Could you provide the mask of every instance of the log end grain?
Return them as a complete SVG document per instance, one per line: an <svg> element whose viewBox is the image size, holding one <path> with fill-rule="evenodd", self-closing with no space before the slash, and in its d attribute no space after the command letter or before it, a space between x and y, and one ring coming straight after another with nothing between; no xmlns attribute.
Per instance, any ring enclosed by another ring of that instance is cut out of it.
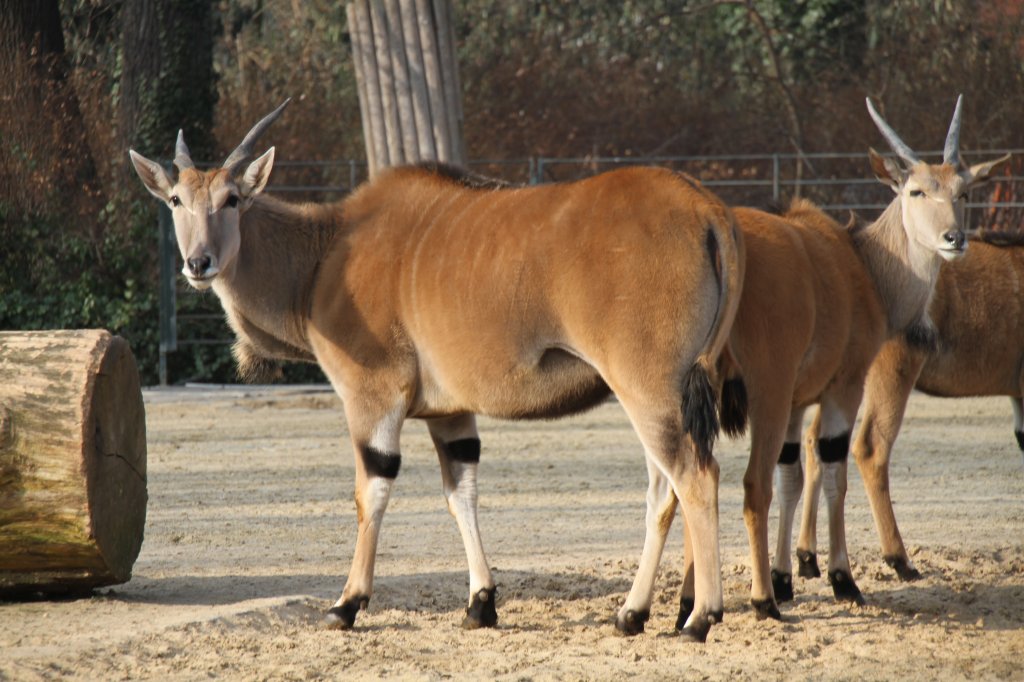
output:
<svg viewBox="0 0 1024 682"><path fill-rule="evenodd" d="M137 366L126 341L103 330L0 332L0 580L0 597L40 594L72 594L128 580L142 544L147 502L145 417Z"/></svg>

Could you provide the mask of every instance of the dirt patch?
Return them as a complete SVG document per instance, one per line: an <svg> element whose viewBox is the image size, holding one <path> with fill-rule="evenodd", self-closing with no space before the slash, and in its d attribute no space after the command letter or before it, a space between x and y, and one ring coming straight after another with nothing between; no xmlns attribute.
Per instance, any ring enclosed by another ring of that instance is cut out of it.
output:
<svg viewBox="0 0 1024 682"><path fill-rule="evenodd" d="M1010 406L1004 399L943 400L913 395L891 473L897 516L923 580L902 584L883 563L860 479L852 466L847 518L854 574L869 603L864 608L835 603L825 579L796 580L797 601L782 606L785 622L758 622L748 607L750 571L741 509L747 441L720 442L722 546L726 616L704 645L685 645L672 636L681 581L682 526L677 521L662 563L655 604L646 635L628 639L616 636L612 621L631 583L642 542L646 477L640 447L619 406L611 402L577 418L553 422L479 422L485 449L480 475L482 532L499 589L497 630L464 632L459 628L468 592L467 568L456 526L445 510L435 456L424 425L410 422L403 435L403 465L386 519L377 562L375 595L353 632L323 631L317 624L342 588L355 537L351 452L339 403L331 393L305 388L184 389L146 392L150 496L145 541L131 581L86 599L0 604L0 679L306 679L327 677L441 679L599 679L625 676L642 679L1020 679L1024 672L1024 471L1013 433ZM827 537L819 537L819 552L827 551Z"/></svg>

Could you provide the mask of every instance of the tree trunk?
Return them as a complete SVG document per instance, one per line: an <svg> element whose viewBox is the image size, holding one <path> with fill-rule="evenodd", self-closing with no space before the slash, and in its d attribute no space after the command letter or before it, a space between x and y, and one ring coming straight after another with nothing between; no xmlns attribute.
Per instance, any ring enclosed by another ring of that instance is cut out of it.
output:
<svg viewBox="0 0 1024 682"><path fill-rule="evenodd" d="M193 158L198 161L211 160L214 152L212 132L216 92L213 68L213 49L215 25L211 3L206 0L125 0L122 16L123 27L120 123L125 169L129 168L126 149L130 147L145 155L168 159L172 157L177 131L182 128Z"/></svg>
<svg viewBox="0 0 1024 682"><path fill-rule="evenodd" d="M463 142L461 98L449 0L356 0L347 6L347 11L370 175L388 166L432 160L464 165L467 161Z"/></svg>
<svg viewBox="0 0 1024 682"><path fill-rule="evenodd" d="M127 581L142 543L147 500L145 415L136 363L126 341L103 330L0 332L0 594L71 593Z"/></svg>
<svg viewBox="0 0 1024 682"><path fill-rule="evenodd" d="M25 216L42 215L59 218L99 241L97 211L101 205L98 179L77 97L70 81L58 0L3 0L0 4L0 140L4 141L0 146L0 202L13 209L13 220Z"/></svg>

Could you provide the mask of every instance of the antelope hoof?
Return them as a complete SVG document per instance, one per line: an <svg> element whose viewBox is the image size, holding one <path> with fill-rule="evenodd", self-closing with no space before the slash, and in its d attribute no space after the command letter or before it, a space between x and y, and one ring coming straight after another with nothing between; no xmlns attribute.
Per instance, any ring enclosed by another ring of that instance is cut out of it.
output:
<svg viewBox="0 0 1024 682"><path fill-rule="evenodd" d="M767 599L761 600L755 599L751 599L751 603L755 611L755 616L757 620L763 620L770 618L775 620L782 621L782 617L780 612L774 599Z"/></svg>
<svg viewBox="0 0 1024 682"><path fill-rule="evenodd" d="M828 578L833 590L834 596L837 601L848 601L853 602L860 606L866 605L866 601L850 575L842 570L829 571Z"/></svg>
<svg viewBox="0 0 1024 682"><path fill-rule="evenodd" d="M357 612L366 609L368 604L368 597L357 597L344 602L339 606L335 606L328 610L323 621L324 628L332 630L346 630L351 629L354 625Z"/></svg>
<svg viewBox="0 0 1024 682"><path fill-rule="evenodd" d="M912 567L907 559L901 556L891 556L884 558L885 563L890 567L895 570L900 580L906 582L915 581L922 578L922 575L916 568Z"/></svg>
<svg viewBox="0 0 1024 682"><path fill-rule="evenodd" d="M675 630L682 632L686 622L693 610L695 605L695 600L691 597L689 597L685 596L681 596L679 614L675 626Z"/></svg>
<svg viewBox="0 0 1024 682"><path fill-rule="evenodd" d="M689 625L682 627L678 627L678 622L676 628L682 641L686 642L705 643L712 625L721 622L723 615L721 611L706 614L693 618Z"/></svg>
<svg viewBox="0 0 1024 682"><path fill-rule="evenodd" d="M462 629L471 630L487 627L488 628L495 627L497 623L497 616L495 603L496 599L496 588L484 588L474 594L470 605L466 611L466 615L462 623Z"/></svg>
<svg viewBox="0 0 1024 682"><path fill-rule="evenodd" d="M650 615L649 610L638 611L630 609L623 614L619 615L616 620L616 628L619 633L628 636L633 636L643 633L645 629L645 624Z"/></svg>
<svg viewBox="0 0 1024 682"><path fill-rule="evenodd" d="M816 578L822 576L818 566L816 553L805 550L798 550L797 555L799 568L798 569L798 575L803 578Z"/></svg>
<svg viewBox="0 0 1024 682"><path fill-rule="evenodd" d="M771 571L771 577L775 599L778 603L794 600L792 573L782 573L773 568Z"/></svg>

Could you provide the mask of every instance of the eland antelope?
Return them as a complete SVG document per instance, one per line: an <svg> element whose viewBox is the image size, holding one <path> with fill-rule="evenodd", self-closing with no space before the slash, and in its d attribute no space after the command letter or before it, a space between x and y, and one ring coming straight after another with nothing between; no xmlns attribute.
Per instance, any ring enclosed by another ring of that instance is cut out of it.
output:
<svg viewBox="0 0 1024 682"><path fill-rule="evenodd" d="M807 201L797 200L781 217L753 209L735 209L746 251L745 285L720 372L725 381L722 391L722 427L731 436L744 431L748 418L751 426L751 452L744 480L744 512L753 564L751 600L758 618L781 618L776 601L792 599L791 541L793 517L803 481L800 459L800 432L806 407L820 405L808 437L828 501L830 534L828 574L836 599L864 602L851 574L843 517L849 442L869 366L887 337L902 335L919 343L935 335L927 310L941 263L962 256L967 246L963 228L963 195L969 188L986 179L1000 160L959 169L960 97L947 136L943 164L923 164L867 101L872 119L907 167L870 150L870 161L877 178L894 190L896 197L878 220L859 229L844 229ZM778 544L773 563L769 565L768 514L772 496L772 476L777 464L780 513ZM686 620L695 602L690 566L687 558L679 620Z"/></svg>
<svg viewBox="0 0 1024 682"><path fill-rule="evenodd" d="M495 585L482 545L477 521L478 413L511 419L559 417L590 408L615 393L643 445L651 481L646 522L649 540L666 521L660 501L677 496L696 551L696 607L680 629L683 637L702 642L723 611L718 535L718 466L711 449L718 430L716 365L738 305L743 266L742 247L730 210L694 180L665 169L630 167L575 182L513 189L481 184L445 168L406 167L387 170L338 203L293 205L263 194L274 161L274 147L247 165L255 140L280 114L285 104L258 123L221 167L203 171L195 168L180 132L176 147L176 181L159 165L131 151L131 161L148 190L171 208L186 279L194 288L214 290L237 338L234 351L242 375L255 374L270 358L317 362L342 400L355 454L355 495L358 529L351 569L340 597L326 615L327 627L347 630L370 599L379 531L401 462L399 435L406 418L424 419L436 446L444 495L462 536L469 565L470 593L464 627L495 626ZM647 545L633 586L615 621L619 630L632 634L644 630L661 548Z"/></svg>
<svg viewBox="0 0 1024 682"><path fill-rule="evenodd" d="M889 490L889 462L912 388L938 397L1009 396L1013 407L1015 440L1024 451L1024 344L1024 308L1021 304L1021 284L1024 280L1024 234L984 233L970 239L969 256L942 265L928 312L936 329L937 342L932 348L914 345L899 337L888 340L870 367L865 385L864 412L852 450L867 492L881 544L883 559L904 581L921 577L908 556L896 522ZM816 514L820 487L814 459L809 457L804 488L804 506L797 548L800 574L807 577L819 576L816 558Z"/></svg>

